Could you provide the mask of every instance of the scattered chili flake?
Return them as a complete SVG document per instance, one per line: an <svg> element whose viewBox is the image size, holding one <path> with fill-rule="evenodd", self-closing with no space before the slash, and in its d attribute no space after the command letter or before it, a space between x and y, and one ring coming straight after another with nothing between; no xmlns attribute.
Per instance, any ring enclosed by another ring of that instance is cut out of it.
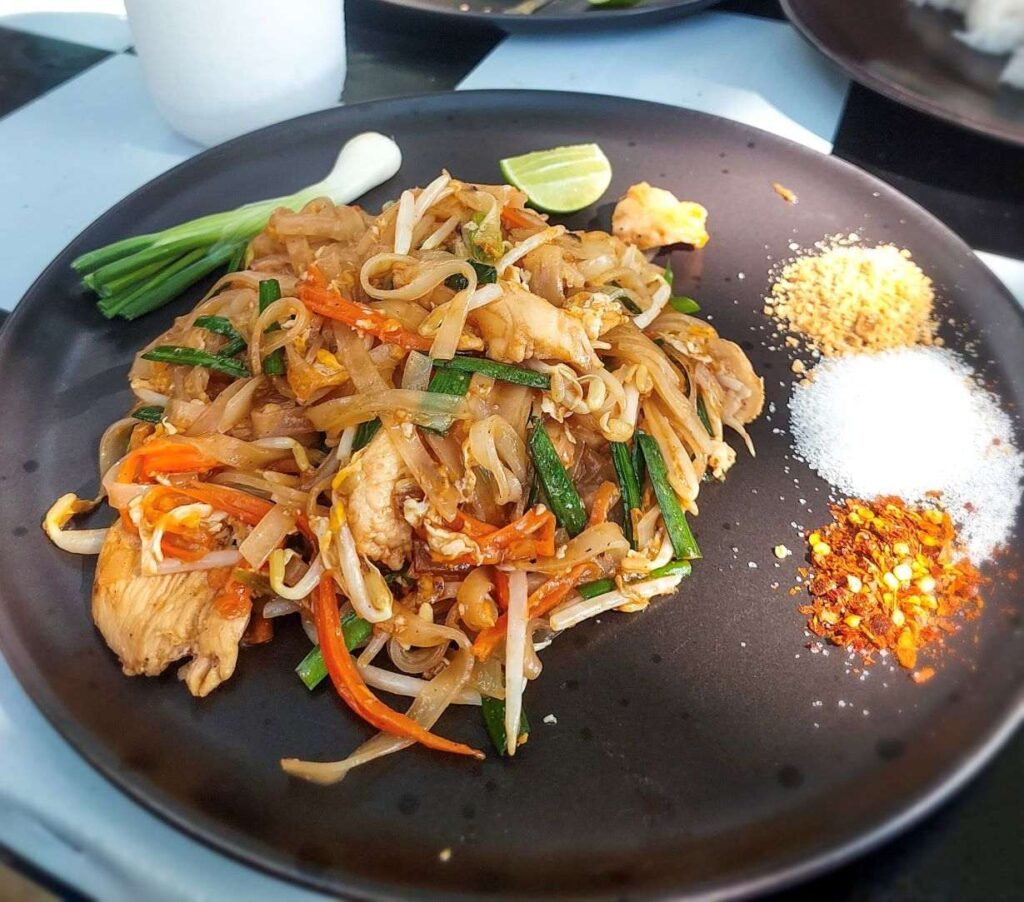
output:
<svg viewBox="0 0 1024 902"><path fill-rule="evenodd" d="M898 497L882 497L872 501L850 500L830 507L834 521L807 536L812 565L804 584L812 600L799 610L808 617L808 629L818 636L863 654L869 665L873 651L890 651L905 669L915 670L919 650L937 644L958 628L954 618L958 613L969 619L978 615L984 604L979 594L980 575L959 550L954 525L945 511L932 507L909 507ZM927 666L913 675L916 682L923 683L935 673Z"/></svg>

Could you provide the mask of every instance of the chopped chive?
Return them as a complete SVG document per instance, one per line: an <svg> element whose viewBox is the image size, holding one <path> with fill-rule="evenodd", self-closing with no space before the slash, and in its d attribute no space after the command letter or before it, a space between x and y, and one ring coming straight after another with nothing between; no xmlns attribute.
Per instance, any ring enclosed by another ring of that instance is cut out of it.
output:
<svg viewBox="0 0 1024 902"><path fill-rule="evenodd" d="M701 557L701 553L675 492L668 480L667 469L658 444L652 436L637 432L636 439L641 447L651 481L676 558L689 560Z"/></svg>
<svg viewBox="0 0 1024 902"><path fill-rule="evenodd" d="M700 306L696 301L689 297L685 296L674 296L669 298L668 303L675 311L686 314L693 314L700 311Z"/></svg>
<svg viewBox="0 0 1024 902"><path fill-rule="evenodd" d="M505 718L505 700L488 697L484 697L482 701L481 708L483 719L489 736L499 755L503 756L507 755L507 738L504 724ZM521 745L529 734L530 728L525 709L521 713L519 728L519 735L517 745Z"/></svg>
<svg viewBox="0 0 1024 902"><path fill-rule="evenodd" d="M549 505L557 520L572 536L578 535L586 526L587 518L582 501L562 463L546 430L540 422L535 422L528 439L528 446L533 463Z"/></svg>
<svg viewBox="0 0 1024 902"><path fill-rule="evenodd" d="M646 468L642 452L639 443L634 439L631 449L631 460L635 476L642 495L642 490L646 474Z"/></svg>
<svg viewBox="0 0 1024 902"><path fill-rule="evenodd" d="M616 587L613 579L606 578L582 584L577 587L577 590L584 599L590 599L607 593L613 591Z"/></svg>
<svg viewBox="0 0 1024 902"><path fill-rule="evenodd" d="M708 434L713 436L713 430L703 397L704 396L698 395L696 410L697 414Z"/></svg>
<svg viewBox="0 0 1024 902"><path fill-rule="evenodd" d="M294 670L309 690L313 689L327 677L327 670L320 647L318 644L308 653ZM352 613L348 613L342 620L342 632L347 650L351 652L356 648L366 643L372 634L373 628L372 624Z"/></svg>
<svg viewBox="0 0 1024 902"><path fill-rule="evenodd" d="M237 378L245 377L250 375L248 368L244 363L230 358L212 354L195 348L179 346L158 346L142 355L143 359L170 364L202 367L218 371Z"/></svg>
<svg viewBox="0 0 1024 902"><path fill-rule="evenodd" d="M368 445L382 425L380 418L375 418L361 423L357 428L354 438L352 447L352 451L355 452Z"/></svg>
<svg viewBox="0 0 1024 902"><path fill-rule="evenodd" d="M671 288L674 282L674 273L672 269L671 262L671 258L665 268L663 274L664 279Z"/></svg>
<svg viewBox="0 0 1024 902"><path fill-rule="evenodd" d="M692 564L686 560L673 560L662 566L651 570L644 578L645 580L678 575L685 577L690 575L692 571ZM617 586L612 578L606 578L578 585L577 590L584 599L590 599L615 590Z"/></svg>
<svg viewBox="0 0 1024 902"><path fill-rule="evenodd" d="M259 282L259 310L262 314L270 304L280 299L281 295L279 282L275 279L266 279ZM285 371L283 349L279 348L264 358L262 366L264 374L271 376L283 376ZM278 323L274 323L267 328L266 332L278 331L280 327Z"/></svg>
<svg viewBox="0 0 1024 902"><path fill-rule="evenodd" d="M160 422L164 413L164 408L157 405L150 405L137 408L131 413L132 417L141 421L155 424Z"/></svg>
<svg viewBox="0 0 1024 902"><path fill-rule="evenodd" d="M464 396L468 390L472 375L459 369L439 368L435 370L430 380L427 391L431 393ZM454 422L453 418L449 417L435 427L426 426L422 427L438 435L446 435Z"/></svg>
<svg viewBox="0 0 1024 902"><path fill-rule="evenodd" d="M471 373L479 373L504 382L542 389L550 389L550 379L548 375L525 368L480 357L458 356L451 359L435 361L435 368L456 369Z"/></svg>
<svg viewBox="0 0 1024 902"><path fill-rule="evenodd" d="M614 299L620 303L627 311L634 315L639 314L642 312L641 308L627 295L623 294L615 297Z"/></svg>
<svg viewBox="0 0 1024 902"><path fill-rule="evenodd" d="M195 318L194 325L220 335L229 339L228 343L220 349L219 354L226 357L231 357L246 348L247 344L244 338L227 318L219 316L203 316Z"/></svg>
<svg viewBox="0 0 1024 902"><path fill-rule="evenodd" d="M495 283L497 279L497 270L492 264L469 258L468 262L476 272L478 285ZM469 284L468 279L460 273L455 273L447 278L444 282L445 286L455 291L465 290Z"/></svg>
<svg viewBox="0 0 1024 902"><path fill-rule="evenodd" d="M428 388L428 392L463 396L467 393L471 378L471 374L460 369L438 367L432 376Z"/></svg>
<svg viewBox="0 0 1024 902"><path fill-rule="evenodd" d="M623 531L632 548L636 549L636 538L633 531L632 510L641 508L641 494L639 481L634 470L629 448L625 443L613 442L611 446L611 457L618 479L623 508Z"/></svg>

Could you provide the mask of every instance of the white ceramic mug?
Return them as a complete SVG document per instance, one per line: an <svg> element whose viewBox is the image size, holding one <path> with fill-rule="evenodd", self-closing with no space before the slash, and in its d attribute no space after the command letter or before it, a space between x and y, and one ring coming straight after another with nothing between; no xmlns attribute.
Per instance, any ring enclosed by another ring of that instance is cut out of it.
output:
<svg viewBox="0 0 1024 902"><path fill-rule="evenodd" d="M126 0L128 18L146 82L157 108L175 130L202 144L214 144L262 126L337 104L341 97L346 67L343 0Z"/></svg>

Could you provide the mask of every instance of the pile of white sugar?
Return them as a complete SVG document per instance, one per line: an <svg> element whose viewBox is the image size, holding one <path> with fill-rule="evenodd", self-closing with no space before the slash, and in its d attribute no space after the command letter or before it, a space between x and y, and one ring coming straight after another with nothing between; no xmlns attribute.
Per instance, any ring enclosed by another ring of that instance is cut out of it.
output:
<svg viewBox="0 0 1024 902"><path fill-rule="evenodd" d="M1014 445L1012 422L994 397L978 385L974 372L948 349L918 347L822 360L813 370L810 379L796 386L789 405L796 451L818 474L844 494L864 498L895 494L908 502L934 501L946 509L958 527L961 539L972 561L979 564L1011 538L1024 475L1024 458Z"/></svg>

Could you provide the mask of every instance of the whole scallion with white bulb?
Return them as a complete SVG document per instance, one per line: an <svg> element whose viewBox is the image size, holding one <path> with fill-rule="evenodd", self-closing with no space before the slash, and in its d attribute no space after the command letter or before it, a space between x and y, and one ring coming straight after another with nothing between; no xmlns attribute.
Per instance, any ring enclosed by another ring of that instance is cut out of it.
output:
<svg viewBox="0 0 1024 902"><path fill-rule="evenodd" d="M282 207L297 211L316 197L325 197L340 205L351 202L396 174L402 162L400 149L392 139L373 131L354 136L343 146L330 173L325 178L293 194L251 203L230 211L208 215L156 233L130 237L82 255L71 262L74 269L82 275L84 285L100 297L98 307L105 316L133 319L160 307L225 263L235 270L241 263L248 243L264 228L272 212Z"/></svg>

